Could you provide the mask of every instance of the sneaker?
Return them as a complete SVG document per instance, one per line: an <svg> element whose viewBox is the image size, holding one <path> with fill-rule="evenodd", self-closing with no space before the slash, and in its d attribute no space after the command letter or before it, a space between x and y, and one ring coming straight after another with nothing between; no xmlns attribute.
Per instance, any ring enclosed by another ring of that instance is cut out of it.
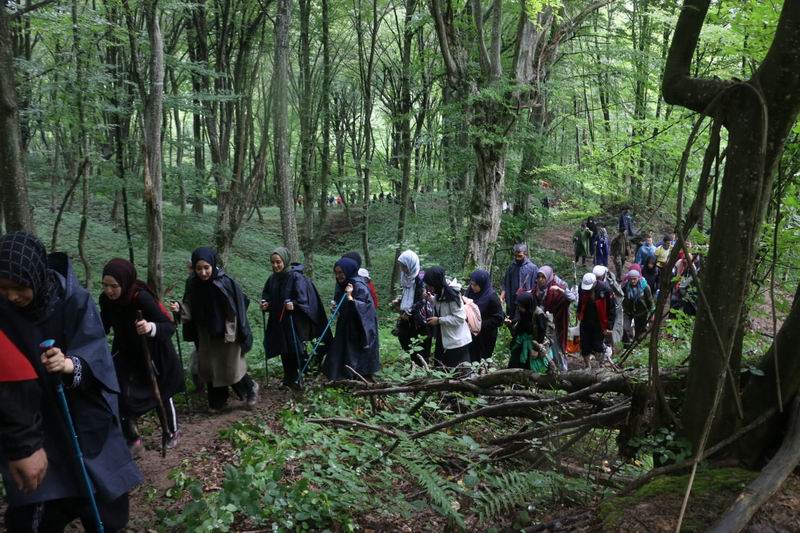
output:
<svg viewBox="0 0 800 533"><path fill-rule="evenodd" d="M179 443L181 437L181 433L180 430L176 430L168 440L166 445L167 449L172 449L176 447Z"/></svg>
<svg viewBox="0 0 800 533"><path fill-rule="evenodd" d="M133 457L136 458L140 457L143 452L144 448L143 443L141 438L137 438L136 440L129 443L129 449Z"/></svg>
<svg viewBox="0 0 800 533"><path fill-rule="evenodd" d="M248 392L246 402L247 408L251 408L255 406L258 400L259 384L253 381L253 388Z"/></svg>

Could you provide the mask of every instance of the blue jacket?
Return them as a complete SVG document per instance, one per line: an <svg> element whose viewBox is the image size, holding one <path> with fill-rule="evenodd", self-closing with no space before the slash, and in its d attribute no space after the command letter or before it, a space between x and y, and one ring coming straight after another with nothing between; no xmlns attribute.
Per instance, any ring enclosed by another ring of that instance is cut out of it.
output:
<svg viewBox="0 0 800 533"><path fill-rule="evenodd" d="M644 265L648 257L655 254L656 248L653 244L647 245L649 244L643 243L637 251L635 258L635 263L638 263L640 265Z"/></svg>
<svg viewBox="0 0 800 533"><path fill-rule="evenodd" d="M121 431L118 405L119 387L101 319L90 294L78 283L66 255L58 253L48 256L49 267L55 271L60 287L55 292L44 318L35 323L27 319L20 320L27 339L31 339L26 355L37 370L42 391L41 413L44 432L44 448L48 457L48 471L41 485L36 491L26 494L19 492L9 473L7 464L3 458L0 465L7 493L8 504L12 507L70 497L82 497L84 492L76 470L76 464L70 438L67 434L54 392L54 376L45 372L39 360L38 342L52 338L65 354L80 357L86 373L84 384L73 389L65 389L72 416L87 468L98 497L105 501L114 501L142 482L142 477L131 455ZM20 315L4 300L4 312L12 316Z"/></svg>

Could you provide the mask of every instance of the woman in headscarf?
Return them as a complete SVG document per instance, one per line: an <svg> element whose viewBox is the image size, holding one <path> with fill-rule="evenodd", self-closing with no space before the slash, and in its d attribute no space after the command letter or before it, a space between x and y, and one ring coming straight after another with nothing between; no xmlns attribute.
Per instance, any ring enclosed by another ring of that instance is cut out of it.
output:
<svg viewBox="0 0 800 533"><path fill-rule="evenodd" d="M335 263L334 272L337 287L346 297L339 308L335 333L322 366L323 372L329 380L351 379L355 377L354 372L366 379L370 379L380 368L378 329L377 316L370 292L363 279L358 276L358 263L352 259L343 257Z"/></svg>
<svg viewBox="0 0 800 533"><path fill-rule="evenodd" d="M75 473L78 466L56 394L56 383L62 383L101 517L107 531L119 531L127 525L129 503L128 492L143 481L123 437L119 422L119 388L102 323L92 297L79 283L65 254L47 254L44 245L34 236L25 232L16 232L0 237L0 344L2 348L0 368L0 465L8 507L5 516L5 528L10 531L63 531L67 525L80 518L85 530L93 530L95 523L82 483L77 482ZM39 344L46 340L55 341L49 349Z"/></svg>
<svg viewBox="0 0 800 533"><path fill-rule="evenodd" d="M402 290L401 297L393 303L400 313L396 327L397 336L403 350L411 355L413 361L417 356L427 361L430 355L431 339L425 321L427 317L425 310L427 301L424 297L424 282L420 275L421 271L420 260L416 253L411 250L406 250L399 255L398 260L400 271L400 283Z"/></svg>
<svg viewBox="0 0 800 533"><path fill-rule="evenodd" d="M524 293L517 298L517 313L511 324L511 330L512 338L510 348L509 368L519 368L531 370L538 373L547 373L553 365L549 348L546 342L546 322L541 312L537 312L537 308L532 294Z"/></svg>
<svg viewBox="0 0 800 533"><path fill-rule="evenodd" d="M232 388L239 398L246 400L247 407L253 407L257 401L258 386L247 373L246 353L251 349L253 340L246 312L249 302L238 284L219 267L216 253L212 248L202 247L192 252L192 263L194 274L187 285L188 290L181 305L174 301L172 308L173 312L181 311L182 320L189 325L198 344L198 371L201 382L207 383L208 404L211 411L219 411L225 408L229 394L228 387Z"/></svg>
<svg viewBox="0 0 800 533"><path fill-rule="evenodd" d="M605 227L598 227L598 235L596 236L594 248L594 264L599 265L608 266L609 253L610 249L610 244L607 232Z"/></svg>
<svg viewBox="0 0 800 533"><path fill-rule="evenodd" d="M437 363L446 368L453 368L470 362L469 345L472 341L472 336L466 318L466 311L459 292L447 284L445 273L443 267L434 267L425 271L424 282L429 293L432 294L434 315L427 320L428 325L435 328L436 343L435 356Z"/></svg>
<svg viewBox="0 0 800 533"><path fill-rule="evenodd" d="M623 325L624 329L623 342L627 345L645 334L650 313L654 306L653 298L650 286L642 277L640 272L632 269L627 273L622 289L624 293L624 298L622 303L623 311Z"/></svg>
<svg viewBox="0 0 800 533"><path fill-rule="evenodd" d="M647 283L653 293L654 298L657 298L660 285L660 270L657 264L656 258L653 254L647 257L644 264L640 269L641 275ZM632 271L634 266L640 266L638 265L631 265L631 269Z"/></svg>
<svg viewBox="0 0 800 533"><path fill-rule="evenodd" d="M551 266L545 265L539 269L536 285L532 294L534 298L535 305L541 307L544 311L552 314L556 337L556 358L561 370L567 370L566 347L569 324L569 310L571 302L577 300L574 292L569 292L567 284L556 275Z"/></svg>
<svg viewBox="0 0 800 533"><path fill-rule="evenodd" d="M474 362L492 357L497 339L498 328L503 324L505 317L500 300L492 286L489 272L485 270L476 270L470 275L469 287L466 293L466 297L472 299L480 311L482 320L480 333L473 338L469 346L470 360Z"/></svg>
<svg viewBox="0 0 800 533"><path fill-rule="evenodd" d="M306 363L307 357L305 346L306 342L319 336L327 321L325 310L315 286L303 273L303 265L291 263L290 253L286 247L278 247L271 253L270 262L273 274L267 279L262 292L261 311L269 314L264 343L265 352L268 358L280 356L284 372L283 385L294 389L299 388L299 373Z"/></svg>
<svg viewBox="0 0 800 533"><path fill-rule="evenodd" d="M168 447L175 447L179 437L173 397L185 388L183 371L171 338L175 331L175 325L172 319L161 306L156 296L145 283L137 279L137 273L134 265L125 259L113 259L106 264L102 273L102 293L99 299L102 320L106 333L114 332L112 351L121 393L121 411L123 432L135 456L142 450L142 442L136 423L138 417L157 407L157 402L150 379L150 369L146 367L143 343L145 341L154 365L160 394L164 405L170 436ZM142 312L143 320L137 320L138 311Z"/></svg>

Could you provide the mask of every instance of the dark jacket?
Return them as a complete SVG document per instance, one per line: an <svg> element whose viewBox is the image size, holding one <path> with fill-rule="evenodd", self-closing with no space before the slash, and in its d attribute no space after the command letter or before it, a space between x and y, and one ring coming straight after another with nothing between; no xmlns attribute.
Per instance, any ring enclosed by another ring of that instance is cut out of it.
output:
<svg viewBox="0 0 800 533"><path fill-rule="evenodd" d="M338 314L335 334L322 367L324 373L329 380L350 379L356 376L346 367L350 367L363 376L368 376L377 372L380 368L377 316L369 289L360 277L354 277L350 281L353 285L353 301L344 300Z"/></svg>
<svg viewBox="0 0 800 533"><path fill-rule="evenodd" d="M295 264L282 276L273 274L267 280L262 291L261 299L270 303L269 315L264 342L265 353L270 358L283 354L294 353L298 350L302 351L302 343L320 336L327 322L327 318L323 303L315 286L304 274L303 265ZM284 303L290 299L294 304L294 312L284 311ZM290 322L294 321L294 328L300 348L295 346Z"/></svg>
<svg viewBox="0 0 800 533"><path fill-rule="evenodd" d="M165 401L183 391L185 387L183 369L172 340L176 327L174 323L162 310L154 296L145 290L140 290L129 305L117 305L102 294L99 299L102 320L107 335L113 328L114 336L111 350L121 390L121 407L124 415L139 415L157 407L143 353L142 338L146 343L155 367L160 394ZM140 309L145 320L156 325L156 337L140 336L136 333L135 322Z"/></svg>
<svg viewBox="0 0 800 533"><path fill-rule="evenodd" d="M616 302L614 294L608 284L598 281L593 289L589 291L579 289L578 310L578 318L582 323L586 314L587 306L592 305L591 292L595 292L594 306L597 311L597 316L599 323L602 332L612 329L616 320Z"/></svg>
<svg viewBox="0 0 800 533"><path fill-rule="evenodd" d="M245 295L237 282L226 275L223 270L219 269L217 276L213 281L214 286L221 292L228 305L230 312L236 316L237 332L236 330L237 342L241 345L242 355L246 354L253 346L253 337L247 314L247 310L250 303L249 298ZM193 320L184 324L184 337L186 341L197 341L196 325ZM184 300L190 300L191 281L196 274L192 274L186 282L186 291L184 295Z"/></svg>
<svg viewBox="0 0 800 533"><path fill-rule="evenodd" d="M505 315L501 303L497 294L493 293L486 301L479 304L481 315L481 329L479 334L473 337L472 343L469 345L470 359L473 362L492 357L496 344L498 332L498 328L504 323Z"/></svg>
<svg viewBox="0 0 800 533"><path fill-rule="evenodd" d="M99 497L106 501L112 501L128 492L142 481L142 476L132 458L120 428L118 400L119 388L99 313L89 293L81 287L72 271L68 258L63 254L51 254L48 259L50 268L58 273L59 286L52 298L45 317L35 323L23 318L17 321L17 326L28 343L25 347L25 354L37 370L41 399L41 411L44 448L48 457L48 472L39 488L32 493L24 494L19 492L9 474L4 451L0 453L4 458L1 464L9 505L16 506L82 495L81 485L76 474L73 452L55 396L54 376L45 372L39 360L38 342L47 339L54 339L63 352L80 358L83 374L80 386L66 391L70 408L88 471ZM19 313L3 301L5 316L20 318Z"/></svg>

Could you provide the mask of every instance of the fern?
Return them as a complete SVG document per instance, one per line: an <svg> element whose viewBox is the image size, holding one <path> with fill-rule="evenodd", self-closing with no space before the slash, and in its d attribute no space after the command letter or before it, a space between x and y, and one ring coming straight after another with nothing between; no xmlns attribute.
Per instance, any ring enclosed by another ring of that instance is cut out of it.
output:
<svg viewBox="0 0 800 533"><path fill-rule="evenodd" d="M439 513L463 530L466 526L463 517L459 512L456 497L460 490L456 484L449 481L440 475L435 464L430 462L426 462L418 447L409 444L401 447L396 458L398 463L410 474L414 477L415 481L423 488L434 507Z"/></svg>
<svg viewBox="0 0 800 533"><path fill-rule="evenodd" d="M559 477L549 473L535 472L524 473L513 471L507 471L496 477L486 480L488 486L486 490L479 492L475 497L475 506L474 510L478 515L481 522L509 512L518 507L539 500L545 499L551 492Z"/></svg>

